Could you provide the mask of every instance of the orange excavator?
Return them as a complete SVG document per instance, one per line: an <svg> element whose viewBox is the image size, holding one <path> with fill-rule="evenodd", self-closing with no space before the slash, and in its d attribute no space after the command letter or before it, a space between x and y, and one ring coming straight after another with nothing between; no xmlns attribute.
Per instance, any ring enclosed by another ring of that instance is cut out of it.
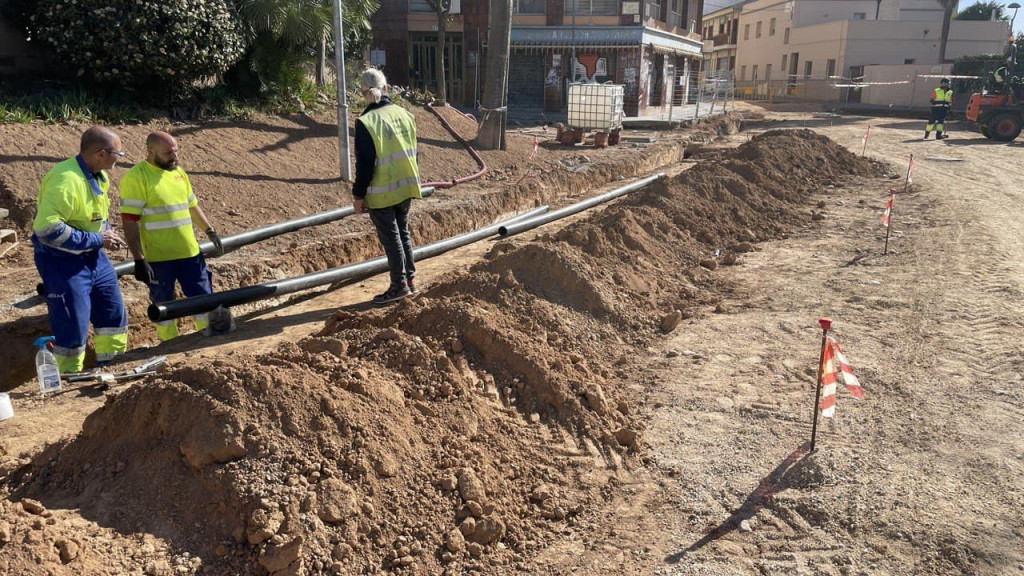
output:
<svg viewBox="0 0 1024 576"><path fill-rule="evenodd" d="M980 93L973 93L969 100L966 113L967 119L978 124L981 133L988 139L1008 142L1017 138L1024 126L1024 101L1021 76L1016 59L1016 46L1011 37L1004 52L1005 64L992 73L985 90Z"/></svg>

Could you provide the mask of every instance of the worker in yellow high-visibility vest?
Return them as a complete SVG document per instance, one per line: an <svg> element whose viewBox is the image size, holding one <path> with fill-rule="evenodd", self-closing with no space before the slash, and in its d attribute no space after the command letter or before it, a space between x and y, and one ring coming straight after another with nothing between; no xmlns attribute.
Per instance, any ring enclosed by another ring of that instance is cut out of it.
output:
<svg viewBox="0 0 1024 576"><path fill-rule="evenodd" d="M55 338L53 351L60 373L81 371L84 364L89 325L93 325L97 367L110 362L127 348L127 319L116 273L104 249L121 249L124 245L122 238L112 230L108 221L110 176L107 172L124 154L119 136L107 127L93 126L82 134L79 154L57 164L43 178L40 186L32 237L35 264L43 282L50 326Z"/></svg>
<svg viewBox="0 0 1024 576"><path fill-rule="evenodd" d="M932 130L936 130L936 139L941 139L948 138L948 134L944 134L944 121L952 102L953 92L950 88L950 80L947 78L942 78L940 82L940 86L932 91L930 102L931 105L930 116L924 136L924 140L928 138Z"/></svg>
<svg viewBox="0 0 1024 576"><path fill-rule="evenodd" d="M387 83L384 74L373 68L362 73L359 79L361 93L369 104L355 124L356 177L352 188L354 213L359 214L368 211L386 255L390 271L390 287L372 299L375 304L383 304L401 299L415 291L415 268L411 238L408 226L408 214L412 198L421 198L415 121L410 113L391 102L387 95Z"/></svg>
<svg viewBox="0 0 1024 576"><path fill-rule="evenodd" d="M186 297L212 293L212 280L193 230L193 223L198 224L215 246L215 257L224 254L221 240L199 205L186 172L177 163L179 145L171 135L161 130L150 134L147 140L147 158L130 169L120 180L121 208L126 240L135 260L134 277L148 285L152 303L174 300L176 282ZM156 323L157 335L163 341L179 335L175 319ZM195 328L200 331L209 324L208 314L194 315Z"/></svg>

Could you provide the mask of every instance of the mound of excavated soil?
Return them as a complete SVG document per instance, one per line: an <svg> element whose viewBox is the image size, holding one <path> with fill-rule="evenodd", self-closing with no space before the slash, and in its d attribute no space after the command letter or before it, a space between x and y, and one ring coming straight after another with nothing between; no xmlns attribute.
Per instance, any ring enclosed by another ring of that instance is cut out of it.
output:
<svg viewBox="0 0 1024 576"><path fill-rule="evenodd" d="M240 355L208 361L201 358L150 383L125 390L88 418L79 437L50 449L12 475L8 485L23 502L5 506L0 538L9 572L96 573L101 566L123 574L145 566L147 573L256 574L461 573L465 568L498 575L527 569L522 559L550 543L565 526L587 522L585 512L616 487L616 469L637 466L644 449L633 401L639 391L627 389L633 353L661 331L668 331L716 301L715 267L735 262L756 241L776 237L814 217L806 207L810 197L849 174L876 175L882 170L810 131L775 131L760 135L734 152L628 196L595 216L529 242L516 239L499 243L484 262L441 281L417 297L385 309L337 312L320 333L261 357ZM55 520L50 508L78 508L83 518L114 533ZM161 537L172 547L130 546L140 533Z"/></svg>

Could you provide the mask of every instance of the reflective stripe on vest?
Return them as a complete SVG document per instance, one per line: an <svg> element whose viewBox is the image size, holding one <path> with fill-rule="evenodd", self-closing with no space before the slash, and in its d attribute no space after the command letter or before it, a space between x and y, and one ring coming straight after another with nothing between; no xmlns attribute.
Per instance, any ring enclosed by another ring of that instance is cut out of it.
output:
<svg viewBox="0 0 1024 576"><path fill-rule="evenodd" d="M932 99L937 103L950 103L952 98L953 91L951 89L945 90L941 88L937 88L933 90Z"/></svg>
<svg viewBox="0 0 1024 576"><path fill-rule="evenodd" d="M383 106L365 113L359 119L369 133L374 143L377 160L365 199L366 207L373 209L384 208L398 204L409 198L420 198L419 173L416 157L416 130L414 121L411 114L394 104Z"/></svg>

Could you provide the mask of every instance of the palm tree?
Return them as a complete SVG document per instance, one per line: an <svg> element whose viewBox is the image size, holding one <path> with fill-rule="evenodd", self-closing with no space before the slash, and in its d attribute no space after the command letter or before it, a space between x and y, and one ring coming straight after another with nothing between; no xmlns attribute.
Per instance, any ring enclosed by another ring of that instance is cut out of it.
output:
<svg viewBox="0 0 1024 576"><path fill-rule="evenodd" d="M940 64L945 63L946 59L946 50L951 20L958 4L958 0L937 0L944 9L941 33L939 58Z"/></svg>
<svg viewBox="0 0 1024 576"><path fill-rule="evenodd" d="M252 50L250 63L263 82L279 81L301 74L301 64L316 59L316 80L319 85L325 85L326 54L333 37L333 5L331 0L235 0L238 13L249 34ZM377 0L342 0L343 29L349 37L367 37L370 29L370 17L379 7Z"/></svg>

